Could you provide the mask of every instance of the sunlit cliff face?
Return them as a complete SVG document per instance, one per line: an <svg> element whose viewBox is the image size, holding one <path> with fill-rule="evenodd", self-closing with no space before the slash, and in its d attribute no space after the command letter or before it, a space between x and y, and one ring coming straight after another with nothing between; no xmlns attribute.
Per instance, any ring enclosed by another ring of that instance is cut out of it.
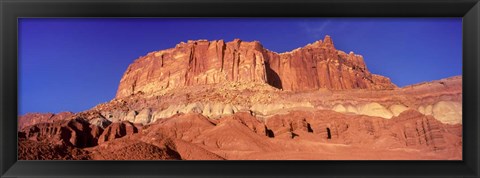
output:
<svg viewBox="0 0 480 178"><path fill-rule="evenodd" d="M327 36L324 40L315 42L289 52L279 54L266 49L258 42L244 42L237 39L231 42L198 40L179 44L174 48L152 52L134 61L128 68L120 82L116 96L112 101L100 104L89 110L77 113L39 114L27 114L19 118L19 159L38 159L151 160L177 159L188 160L303 159L326 160L417 160L462 159L462 78L458 76L399 88L386 77L369 73L363 57L352 52L348 54L335 48L331 38Z"/></svg>

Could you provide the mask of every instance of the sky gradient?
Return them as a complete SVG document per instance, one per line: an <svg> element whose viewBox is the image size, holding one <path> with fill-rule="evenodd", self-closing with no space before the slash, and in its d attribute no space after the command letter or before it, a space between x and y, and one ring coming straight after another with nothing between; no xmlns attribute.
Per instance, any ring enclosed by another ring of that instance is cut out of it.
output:
<svg viewBox="0 0 480 178"><path fill-rule="evenodd" d="M325 35L330 35L337 49L347 52L352 51L363 56L368 69L373 73L388 77L399 87L427 81L435 80L462 74L462 18L456 18L74 18L21 18L18 25L19 53L18 65L19 81L19 115L31 112L54 112L69 111L76 112L83 111L114 98L120 79L130 63L149 52L173 47L181 41L203 39L212 40L223 39L228 42L238 37L245 41L259 40L267 49L277 52L286 52L324 38Z"/></svg>

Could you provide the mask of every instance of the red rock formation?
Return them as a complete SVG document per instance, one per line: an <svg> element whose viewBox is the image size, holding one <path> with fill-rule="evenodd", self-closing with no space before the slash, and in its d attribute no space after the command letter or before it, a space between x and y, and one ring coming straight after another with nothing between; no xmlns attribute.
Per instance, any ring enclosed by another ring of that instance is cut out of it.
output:
<svg viewBox="0 0 480 178"><path fill-rule="evenodd" d="M28 113L22 116L19 116L18 121L18 128L19 130L28 126L34 125L40 123L51 123L57 121L64 120L72 116L74 114L70 112L61 112L56 114L48 113Z"/></svg>
<svg viewBox="0 0 480 178"><path fill-rule="evenodd" d="M215 125L207 119L204 115L198 114L192 113L194 114L188 114L175 116L167 119L160 120L151 125L146 128L147 133L146 136L152 138L158 137L158 135L171 137L172 138L181 139L187 141L191 141L202 133L206 130L211 128L215 126Z"/></svg>
<svg viewBox="0 0 480 178"><path fill-rule="evenodd" d="M247 127L253 132L258 134L261 135L268 135L267 133L265 124L264 124L259 120L253 116L249 113L245 112L238 112L233 115L224 117L220 119L219 118L218 124L220 124L224 122L238 122Z"/></svg>
<svg viewBox="0 0 480 178"><path fill-rule="evenodd" d="M100 146L101 149L96 149L94 153L90 154L93 160L180 160L181 158L179 154L174 150L173 150L168 147L160 147L140 141L132 139L125 139L117 139L111 142L106 143Z"/></svg>
<svg viewBox="0 0 480 178"><path fill-rule="evenodd" d="M461 145L461 133L456 129L461 129L461 125L449 125L443 124L435 119L431 116L426 116L414 110L407 110L398 116L388 120L374 117L364 116L345 115L329 111L318 111L314 113L296 111L285 115L277 115L267 119L266 122L267 127L273 131L276 138L292 139L296 137L303 138L312 138L316 141L326 142L327 141L337 143L353 145L367 145L368 147L393 148L413 148L435 150L441 150L454 145Z"/></svg>
<svg viewBox="0 0 480 178"><path fill-rule="evenodd" d="M395 127L391 127L392 132L396 132L400 135L404 136L406 146L426 146L436 150L444 149L447 143L444 136L448 132L446 128L449 125L444 125L442 124L431 116L426 116L416 111L412 110L407 110L396 117L389 121L399 126Z"/></svg>
<svg viewBox="0 0 480 178"><path fill-rule="evenodd" d="M316 89L321 88L325 88L337 90L342 89L364 88L375 89L390 89L395 87L388 78L382 76L371 74L367 69L362 56L357 55L352 52L348 54L342 51L336 50L330 37L326 36L323 42L319 41L301 48L285 53L278 54L274 53L269 53L267 64L271 68L267 70L269 82L272 85L285 90L299 91Z"/></svg>
<svg viewBox="0 0 480 178"><path fill-rule="evenodd" d="M201 84L205 84L220 83L229 81L236 82L266 82L263 51L263 47L257 42L243 42L237 39L226 43L222 40L214 41L209 42L205 40L193 41L188 41L188 43L180 43L174 48L150 53L147 55L138 59L132 64L128 68L121 80L117 94L117 98L131 95L138 92L151 93L162 89Z"/></svg>
<svg viewBox="0 0 480 178"><path fill-rule="evenodd" d="M51 123L41 123L26 127L22 129L19 135L30 140L48 142L56 144L64 144L69 146L73 146L81 148L94 146L97 145L96 139L101 131L101 129L94 125L90 125L87 121L81 118L74 118L76 119L58 121Z"/></svg>
<svg viewBox="0 0 480 178"><path fill-rule="evenodd" d="M235 119L230 117L224 119L214 127L211 129L207 130L197 137L194 143L200 143L214 150L219 149L223 150L238 151L269 151L275 149L275 146L271 142L268 137L263 134L256 133L251 129L256 127L249 128L249 125L252 126L254 125L249 124L248 119L244 120L239 118ZM238 115L234 117L242 117Z"/></svg>
<svg viewBox="0 0 480 178"><path fill-rule="evenodd" d="M371 89L390 89L396 87L388 78L370 73L367 69L362 56L351 53L347 54L341 51L336 50L330 37L326 36L323 42L319 41L289 52L280 54L266 50L258 41L244 42L238 39L226 43L222 40L214 41L201 40L178 44L175 48L153 52L136 60L129 66L120 82L116 97L121 98L137 93L146 93L150 94L164 89L203 84L209 84L229 82L258 82L267 83L280 89L296 91L313 90L321 88L338 89L366 88Z"/></svg>
<svg viewBox="0 0 480 178"><path fill-rule="evenodd" d="M103 131L100 127L95 131L87 121L79 118L67 121L58 121L54 123L43 123L28 127L19 133L19 159L95 159L103 160L164 159L183 159L192 160L205 159L209 160L224 159L280 159L284 158L321 159L440 159L461 159L462 135L460 124L453 125L443 124L430 116L426 116L414 110L408 110L391 119L376 117L344 114L327 110L311 111L292 111L287 114L275 115L268 118L263 122L245 112L241 112L212 121L198 114L179 114L167 119L159 120L146 126L140 131L135 131L136 126L128 122L112 123ZM95 140L100 132L99 145L93 144ZM349 154L352 152L362 153L362 155ZM378 152L385 154L379 157ZM407 150L419 150L414 152ZM329 155L335 157L323 157Z"/></svg>
<svg viewBox="0 0 480 178"><path fill-rule="evenodd" d="M280 54L266 50L257 42L243 42L237 39L231 42L201 40L178 44L175 48L150 53L131 64L122 79L115 99L80 113L48 114L29 114L19 117L19 159L91 159L96 160L171 159L194 160L277 159L393 159L462 159L462 136L461 113L462 89L461 76L390 90L396 87L387 78L372 74L368 71L362 56L337 50L329 36L323 40L289 52ZM150 98L142 94L129 96L138 93L150 94L178 87L183 88ZM285 92L280 89L303 92ZM359 88L373 90L347 90ZM316 90L326 87L330 90Z"/></svg>
<svg viewBox="0 0 480 178"><path fill-rule="evenodd" d="M104 142L109 141L129 135L131 135L135 133L139 133L141 129L140 127L135 125L130 122L126 121L122 121L124 122L118 122L110 124L109 126L105 128L105 129L98 138L98 144L100 144Z"/></svg>
<svg viewBox="0 0 480 178"><path fill-rule="evenodd" d="M69 146L63 144L59 145L46 142L39 142L30 140L26 140L21 138L18 143L18 159L21 160L90 160L89 152L75 147Z"/></svg>

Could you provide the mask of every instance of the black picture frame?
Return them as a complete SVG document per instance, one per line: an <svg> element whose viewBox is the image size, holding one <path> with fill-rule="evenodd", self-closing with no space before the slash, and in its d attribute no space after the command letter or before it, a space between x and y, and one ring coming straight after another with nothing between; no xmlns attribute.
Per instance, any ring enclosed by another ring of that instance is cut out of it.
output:
<svg viewBox="0 0 480 178"><path fill-rule="evenodd" d="M249 1L233 0L229 1L209 0L139 0L98 1L92 0L0 0L0 52L1 56L0 65L0 116L0 177L168 177L334 177L405 177L479 177L480 149L479 101L480 19L480 5L479 0L314 0L281 0L275 1L269 0ZM18 17L463 17L463 161L458 161L17 161L17 21Z"/></svg>

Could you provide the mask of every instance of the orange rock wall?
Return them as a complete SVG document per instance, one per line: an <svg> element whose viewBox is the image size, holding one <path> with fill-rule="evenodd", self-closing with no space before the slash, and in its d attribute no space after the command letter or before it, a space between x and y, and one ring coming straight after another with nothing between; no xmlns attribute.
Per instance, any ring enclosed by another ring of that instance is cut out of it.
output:
<svg viewBox="0 0 480 178"><path fill-rule="evenodd" d="M244 42L238 39L228 42L222 40L212 41L201 40L178 44L175 48L150 53L134 61L128 68L121 80L117 93L117 98L125 97L140 92L149 94L169 88L229 82L256 82L267 83L280 89L292 91L303 91L324 88L337 90L358 88L375 89L388 89L396 87L388 78L370 73L367 69L362 56L351 53L347 54L342 51L336 50L330 37L326 36L323 42L319 41L289 52L280 54L267 50L258 41Z"/></svg>

